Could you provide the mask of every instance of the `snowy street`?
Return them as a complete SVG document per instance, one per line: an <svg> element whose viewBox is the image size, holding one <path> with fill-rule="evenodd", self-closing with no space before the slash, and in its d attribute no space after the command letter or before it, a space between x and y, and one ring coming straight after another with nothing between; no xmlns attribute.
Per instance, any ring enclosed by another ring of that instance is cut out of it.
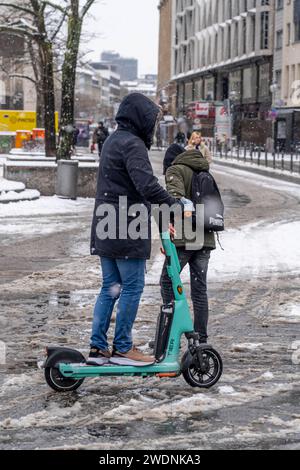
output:
<svg viewBox="0 0 300 470"><path fill-rule="evenodd" d="M0 340L5 342L7 350L6 366L0 364L0 448L6 449L229 449L300 449L300 417L299 404L300 382L300 241L300 186L214 164L212 170L221 189L226 206L226 231L220 238L224 251L219 247L212 253L209 270L209 299L210 305L209 340L223 356L224 372L219 384L206 392L190 388L182 377L175 379L108 378L87 379L77 392L59 395L48 388L36 362L43 360L46 345L73 346L87 355L94 303L101 284L97 257L89 257L89 236L94 200L80 199L73 201L42 197L38 200L0 205ZM152 258L148 265L146 286L134 332L135 344L145 351L155 332L156 320L161 302L159 280L164 259L159 250L160 243L156 238L153 242ZM151 161L162 184L162 152L152 152ZM182 276L189 291L189 273L185 270Z"/></svg>

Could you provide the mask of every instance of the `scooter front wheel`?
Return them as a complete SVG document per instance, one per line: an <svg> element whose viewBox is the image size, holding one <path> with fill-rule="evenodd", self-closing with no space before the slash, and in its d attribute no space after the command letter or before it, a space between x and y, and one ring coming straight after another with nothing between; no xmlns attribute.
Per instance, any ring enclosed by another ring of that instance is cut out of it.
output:
<svg viewBox="0 0 300 470"><path fill-rule="evenodd" d="M75 379L66 377L62 375L59 369L59 364L61 363L68 364L75 363L73 364L85 362L84 358L80 353L76 351L66 350L62 350L55 354L55 363L48 366L46 365L44 373L47 384L54 390L57 392L68 392L73 391L77 389L81 386L85 379Z"/></svg>
<svg viewBox="0 0 300 470"><path fill-rule="evenodd" d="M182 359L181 366L183 377L190 386L207 389L215 385L219 380L222 374L223 368L222 358L217 351L211 348L201 350L202 360L202 364L201 366L196 351L192 354L189 350L185 353Z"/></svg>

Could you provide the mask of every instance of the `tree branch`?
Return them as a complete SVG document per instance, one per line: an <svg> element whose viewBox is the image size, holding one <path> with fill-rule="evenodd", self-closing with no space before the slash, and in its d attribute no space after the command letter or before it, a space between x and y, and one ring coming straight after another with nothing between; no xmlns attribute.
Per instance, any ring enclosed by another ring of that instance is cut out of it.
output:
<svg viewBox="0 0 300 470"><path fill-rule="evenodd" d="M43 7L44 9L46 5L47 6L54 8L53 9L61 11L63 13L67 13L68 7L63 7L57 4L50 2L52 1L45 0L41 3L43 3Z"/></svg>
<svg viewBox="0 0 300 470"><path fill-rule="evenodd" d="M93 4L97 0L87 0L86 4L82 7L81 13L80 17L83 19Z"/></svg>
<svg viewBox="0 0 300 470"><path fill-rule="evenodd" d="M29 76L22 74L9 74L7 75L11 78L18 78L25 79L30 81L36 85L36 80Z"/></svg>
<svg viewBox="0 0 300 470"><path fill-rule="evenodd" d="M61 19L61 20L58 25L56 29L52 35L51 34L51 39L49 40L53 41L54 41L54 40L61 29L62 26L66 18L67 14L66 10Z"/></svg>
<svg viewBox="0 0 300 470"><path fill-rule="evenodd" d="M34 11L30 9L20 5L12 3L2 3L1 1L0 6L6 6L6 7L15 9L31 15L33 16L35 15Z"/></svg>
<svg viewBox="0 0 300 470"><path fill-rule="evenodd" d="M34 40L36 40L39 35L31 32L27 31L23 28L11 26L0 25L0 32L4 32L14 34L14 35L25 36L29 37Z"/></svg>

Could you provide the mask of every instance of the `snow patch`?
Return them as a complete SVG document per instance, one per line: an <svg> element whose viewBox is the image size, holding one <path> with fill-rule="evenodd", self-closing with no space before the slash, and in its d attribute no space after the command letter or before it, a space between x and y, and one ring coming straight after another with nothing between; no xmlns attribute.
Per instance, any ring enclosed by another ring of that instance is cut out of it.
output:
<svg viewBox="0 0 300 470"><path fill-rule="evenodd" d="M0 395L0 396L4 396L5 394L11 390L22 388L29 385L36 385L37 381L37 376L34 377L23 373L24 374L10 376L4 380L1 386Z"/></svg>
<svg viewBox="0 0 300 470"><path fill-rule="evenodd" d="M15 428L27 428L44 426L56 424L57 426L57 420L60 418L67 418L74 414L78 413L81 409L81 406L79 402L76 402L72 407L64 408L60 408L54 404L51 404L47 410L40 411L35 413L29 414L18 419L7 418L0 423L0 428L8 429Z"/></svg>
<svg viewBox="0 0 300 470"><path fill-rule="evenodd" d="M0 178L0 194L1 192L14 191L23 191L25 188L25 184L21 182L17 182L4 179L5 178Z"/></svg>
<svg viewBox="0 0 300 470"><path fill-rule="evenodd" d="M300 304L286 304L280 308L277 314L282 320L294 322L298 322L300 319Z"/></svg>
<svg viewBox="0 0 300 470"><path fill-rule="evenodd" d="M215 394L203 394L199 393L191 396L168 402L152 404L148 402L146 407L145 402L138 400L132 400L104 413L101 419L111 420L115 423L126 422L137 420L148 420L156 422L160 422L172 418L178 418L183 417L186 419L188 415L200 414L211 411L215 411L225 407L242 405L266 397L273 396L292 389L292 385L286 384L275 384L267 390L264 386L261 388L245 387L239 392L228 386L219 387L223 393Z"/></svg>
<svg viewBox="0 0 300 470"><path fill-rule="evenodd" d="M254 351L257 349L262 347L263 345L263 343L242 343L240 344L233 344L231 348L232 351L240 352L245 351Z"/></svg>
<svg viewBox="0 0 300 470"><path fill-rule="evenodd" d="M83 210L92 210L95 200L79 198L76 201L67 199L63 199L56 196L51 197L42 197L38 200L34 201L25 201L17 205L11 204L0 206L0 217L34 216L41 215L77 213Z"/></svg>
<svg viewBox="0 0 300 470"><path fill-rule="evenodd" d="M238 394L232 386L223 386L218 388L220 394L223 395L234 395Z"/></svg>
<svg viewBox="0 0 300 470"><path fill-rule="evenodd" d="M29 200L34 200L39 199L40 195L39 191L35 190L25 190L21 192L9 191L0 193L0 202L4 203L5 202L9 203L10 202L19 202Z"/></svg>
<svg viewBox="0 0 300 470"><path fill-rule="evenodd" d="M300 245L295 234L300 233L300 221L288 222L283 221L282 223L278 223L266 225L262 222L257 223L244 226L239 229L235 229L229 230L220 236L222 246L224 247L224 251L219 250L212 252L209 266L208 275L209 280L251 278L287 272L291 274L296 274L300 273ZM148 285L158 284L158 282L165 258L161 255L157 255L152 266L152 268L146 276L146 281ZM182 279L184 283L189 283L189 268L187 267L183 270Z"/></svg>

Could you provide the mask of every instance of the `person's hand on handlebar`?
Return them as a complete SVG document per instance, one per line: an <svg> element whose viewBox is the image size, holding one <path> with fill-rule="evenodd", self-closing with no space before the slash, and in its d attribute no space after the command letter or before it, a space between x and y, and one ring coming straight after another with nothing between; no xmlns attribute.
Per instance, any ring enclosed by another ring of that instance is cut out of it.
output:
<svg viewBox="0 0 300 470"><path fill-rule="evenodd" d="M184 211L184 217L188 218L192 217L193 213L194 211L195 213L195 208L193 202L190 200L186 198L182 197L180 200L183 205Z"/></svg>

